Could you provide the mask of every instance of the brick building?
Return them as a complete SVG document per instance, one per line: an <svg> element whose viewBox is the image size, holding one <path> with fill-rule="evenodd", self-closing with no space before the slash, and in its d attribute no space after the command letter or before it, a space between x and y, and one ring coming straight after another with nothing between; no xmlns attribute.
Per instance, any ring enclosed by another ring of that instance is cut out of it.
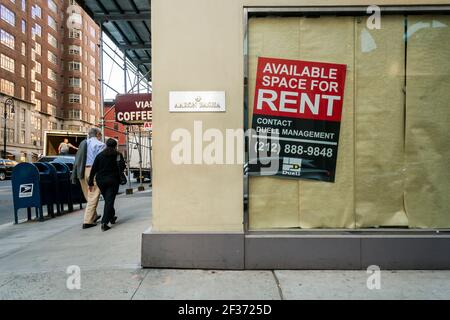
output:
<svg viewBox="0 0 450 320"><path fill-rule="evenodd" d="M125 125L121 124L115 120L115 108L114 104L115 104L114 100L105 100L104 103L105 127L104 131L105 137L110 138L115 138L118 142L118 147L121 152L126 153L126 140L125 129L126 131Z"/></svg>
<svg viewBox="0 0 450 320"><path fill-rule="evenodd" d="M72 0L2 0L0 7L0 107L3 114L3 100L9 96L15 98L16 113L8 122L8 141L7 148L10 155L18 160L30 160L42 151L44 130L53 130L85 131L91 126L96 124L100 116L100 53L99 49L100 35L100 27ZM3 129L2 131L0 141L3 141ZM73 21L82 23L73 25Z"/></svg>

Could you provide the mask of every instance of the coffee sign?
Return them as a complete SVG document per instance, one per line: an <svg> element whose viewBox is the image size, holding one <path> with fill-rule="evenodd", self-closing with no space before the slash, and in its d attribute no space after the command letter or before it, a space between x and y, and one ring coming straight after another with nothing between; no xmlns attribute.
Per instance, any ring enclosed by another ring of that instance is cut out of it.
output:
<svg viewBox="0 0 450 320"><path fill-rule="evenodd" d="M225 99L225 92L221 91L171 91L169 94L169 111L172 112L225 112L226 108Z"/></svg>
<svg viewBox="0 0 450 320"><path fill-rule="evenodd" d="M152 122L152 93L146 93L144 94L129 94L117 95L116 99L115 106L116 121L127 124L143 124L147 122Z"/></svg>

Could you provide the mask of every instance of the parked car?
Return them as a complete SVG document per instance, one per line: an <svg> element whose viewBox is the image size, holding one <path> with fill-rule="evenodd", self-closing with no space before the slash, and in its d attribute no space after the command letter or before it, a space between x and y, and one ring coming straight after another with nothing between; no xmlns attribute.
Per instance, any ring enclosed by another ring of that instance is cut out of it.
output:
<svg viewBox="0 0 450 320"><path fill-rule="evenodd" d="M14 161L7 159L0 159L0 181L3 181L8 178L11 178L13 168L17 163Z"/></svg>

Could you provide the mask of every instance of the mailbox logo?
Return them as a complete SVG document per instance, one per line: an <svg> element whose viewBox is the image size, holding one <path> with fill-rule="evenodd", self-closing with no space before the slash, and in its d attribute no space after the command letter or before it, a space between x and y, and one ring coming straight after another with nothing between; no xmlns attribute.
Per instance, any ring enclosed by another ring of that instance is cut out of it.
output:
<svg viewBox="0 0 450 320"><path fill-rule="evenodd" d="M28 198L33 196L33 184L22 184L21 186L20 184L19 197L20 198Z"/></svg>

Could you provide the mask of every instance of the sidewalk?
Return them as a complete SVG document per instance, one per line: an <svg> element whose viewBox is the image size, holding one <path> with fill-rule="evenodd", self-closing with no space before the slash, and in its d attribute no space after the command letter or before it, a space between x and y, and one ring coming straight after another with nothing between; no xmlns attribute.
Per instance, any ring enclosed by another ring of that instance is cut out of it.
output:
<svg viewBox="0 0 450 320"><path fill-rule="evenodd" d="M439 299L450 299L450 271L381 271L381 290L369 290L366 285L368 274L364 271L229 271L161 269L140 269L141 233L151 225L151 192L147 190L133 195L119 195L117 202L118 222L109 232L101 232L100 227L81 230L82 212L80 211L40 223L36 222L0 226L0 299L237 299ZM79 265L81 272L81 290L67 290L66 283L69 276L66 272L68 266ZM99 210L104 206L101 202Z"/></svg>

